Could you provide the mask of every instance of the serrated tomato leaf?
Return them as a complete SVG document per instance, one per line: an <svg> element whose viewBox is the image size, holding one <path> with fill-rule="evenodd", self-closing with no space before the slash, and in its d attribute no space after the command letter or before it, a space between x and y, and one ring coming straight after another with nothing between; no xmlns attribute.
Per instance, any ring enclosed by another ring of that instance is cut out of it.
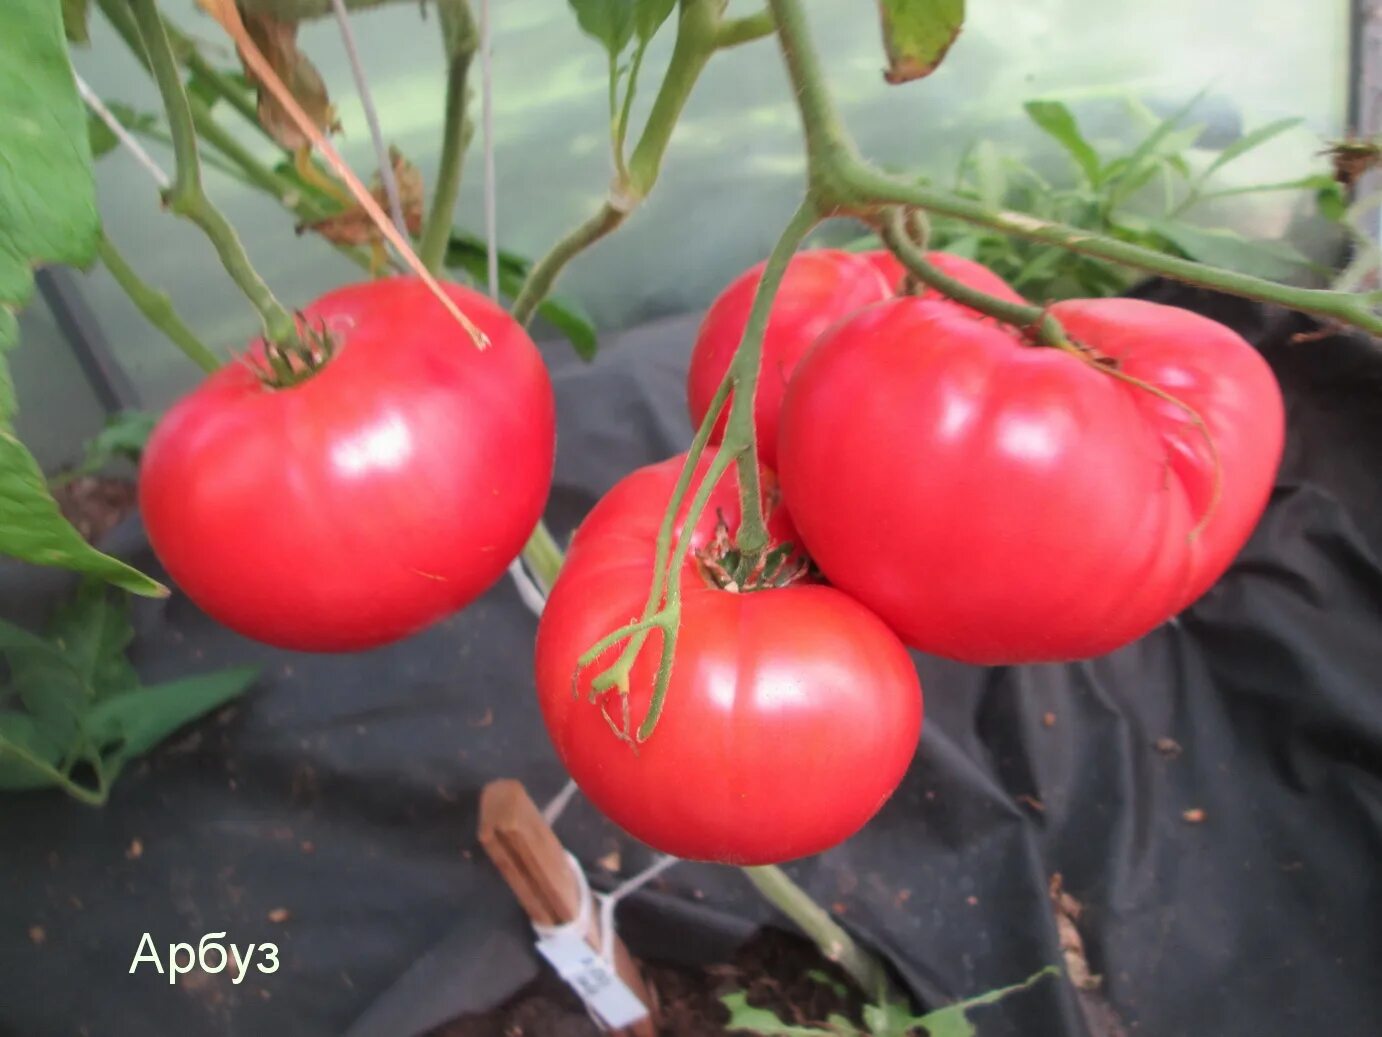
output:
<svg viewBox="0 0 1382 1037"><path fill-rule="evenodd" d="M85 726L90 738L108 754L114 769L148 751L183 726L229 702L244 692L259 675L254 667L242 667L173 681L151 687L124 692L101 700L88 713Z"/></svg>

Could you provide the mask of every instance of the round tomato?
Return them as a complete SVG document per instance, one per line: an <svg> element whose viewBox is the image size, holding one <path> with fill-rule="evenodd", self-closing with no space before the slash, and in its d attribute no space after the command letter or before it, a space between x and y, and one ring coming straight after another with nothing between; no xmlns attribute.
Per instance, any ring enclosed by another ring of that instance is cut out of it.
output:
<svg viewBox="0 0 1382 1037"><path fill-rule="evenodd" d="M209 615L248 637L287 648L318 651L360 650L402 638L471 602L501 575L538 522L550 485L555 444L553 396L545 365L523 329L483 295L452 284L445 290L491 340L482 352L419 280L400 277L343 288L323 296L302 314L307 325L330 333L335 353L318 372L289 387L271 388L262 382L263 346L256 344L244 362L230 363L169 409L149 441L140 476L140 506L154 550L174 581Z"/></svg>
<svg viewBox="0 0 1382 1037"><path fill-rule="evenodd" d="M863 307L889 297L889 286L871 261L860 255L834 250L813 250L796 254L789 263L773 305L764 340L760 375L755 400L755 416L760 460L770 467L775 464L778 419L782 398L793 368L819 335L831 324ZM691 357L687 386L688 405L693 425L699 427L741 341L765 264L759 264L737 277L712 304L700 328ZM722 441L729 405L725 405L711 438L713 444Z"/></svg>
<svg viewBox="0 0 1382 1037"><path fill-rule="evenodd" d="M1105 653L1142 635L1195 600L1221 575L1253 529L1267 501L1283 446L1283 404L1274 378L1263 359L1231 329L1188 311L1132 299L1073 300L1052 307L1073 338L1101 353L1120 374L1149 383L1194 409L1205 428L1183 407L1061 350L1031 346L1004 330L967 319L936 303L904 298L865 311L824 337L798 369L783 408L781 464L782 491L806 547L831 582L873 609L915 648L969 662L990 664L1080 658Z"/></svg>
<svg viewBox="0 0 1382 1037"><path fill-rule="evenodd" d="M783 861L821 851L851 836L875 813L902 779L921 733L922 703L917 673L903 645L876 616L838 590L805 582L739 593L719 588L689 555L683 578L683 612L665 707L651 737L635 748L611 729L622 722L623 703L617 689L589 702L591 681L619 655L616 645L575 678L577 659L597 641L640 615L652 577L656 532L684 459L678 458L631 473L604 497L578 530L540 622L536 653L537 688L546 725L562 762L591 802L632 835L661 851L685 858L743 865ZM733 469L715 488L704 518L689 535L692 553L710 549L719 514L732 533L740 518ZM653 632L632 669L627 702L635 731L648 709L661 649L661 634ZM776 543L791 537L790 524L778 507L770 527Z"/></svg>
<svg viewBox="0 0 1382 1037"><path fill-rule="evenodd" d="M930 251L925 254L928 261L942 273L962 282L966 285L1008 302L1025 304L1026 300L1000 276L978 262L956 255L940 251ZM895 293L900 292L907 273L905 268L891 251L878 250L863 254L876 266ZM971 318L989 320L985 314L953 301L931 286L924 286L918 294L919 298L946 302Z"/></svg>

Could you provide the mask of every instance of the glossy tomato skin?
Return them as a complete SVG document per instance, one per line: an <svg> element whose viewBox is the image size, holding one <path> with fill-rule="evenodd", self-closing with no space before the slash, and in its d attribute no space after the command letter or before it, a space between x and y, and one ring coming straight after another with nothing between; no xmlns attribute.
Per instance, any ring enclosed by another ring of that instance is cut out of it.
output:
<svg viewBox="0 0 1382 1037"><path fill-rule="evenodd" d="M941 272L971 287L1008 302L1025 304L1026 300L999 275L976 261L941 251L930 251L925 254L928 261ZM876 250L863 254L876 266L895 294L900 293L907 272L902 263L889 250ZM986 315L954 301L930 286L924 286L917 296L921 299L943 301L973 319L991 320Z"/></svg>
<svg viewBox="0 0 1382 1037"><path fill-rule="evenodd" d="M306 652L372 648L411 634L474 600L502 574L540 518L552 476L555 416L551 383L538 352L521 327L481 294L450 284L445 290L492 341L483 353L419 280L399 278L346 287L325 295L304 311L308 322L323 324L337 339L336 353L320 372L291 388L267 389L245 363L230 363L173 406L151 436L141 470L140 505L153 548L177 585L209 615L250 638Z"/></svg>
<svg viewBox="0 0 1382 1037"><path fill-rule="evenodd" d="M598 705L588 701L590 682L618 653L610 650L573 685L576 658L597 641L640 613L651 576L656 530L683 459L675 459L631 473L603 499L579 528L541 620L536 649L537 688L546 725L562 762L591 801L629 833L657 849L684 858L742 865L779 862L822 851L852 835L873 815L900 782L915 751L922 719L921 691L913 664L897 637L869 611L832 587L804 584L742 594L710 588L691 565L685 572L682 622L665 710L652 736L635 751L613 734L600 709L621 718L619 695L608 691ZM646 713L657 665L660 635L654 633L632 670L629 703L635 722ZM739 513L732 471L716 488L707 515L722 512L731 528L737 528ZM704 547L714 529L712 517L693 530L693 547ZM790 525L779 508L772 523L775 538L791 537Z"/></svg>
<svg viewBox="0 0 1382 1037"><path fill-rule="evenodd" d="M1028 346L1002 330L964 318L931 301L900 299L863 312L825 337L797 371L783 411L782 488L804 543L831 582L879 613L912 647L963 661L990 664L1076 659L1106 653L1148 632L1196 599L1222 574L1251 532L1268 499L1284 441L1284 409L1276 382L1262 358L1230 329L1188 311L1131 299L1073 300L1052 308L1071 336L1116 360L1122 372L1161 388L1196 409L1214 440L1219 462L1187 411L1058 350Z"/></svg>
<svg viewBox="0 0 1382 1037"><path fill-rule="evenodd" d="M891 290L876 266L863 256L837 250L824 249L801 252L790 260L776 298L764 339L761 372L754 406L760 458L769 467L775 465L778 415L788 380L798 361L827 327L857 310L888 297ZM733 281L712 304L700 328L691 357L687 386L689 411L693 425L699 427L741 341L764 265L760 263ZM722 441L728 407L717 422L711 442Z"/></svg>

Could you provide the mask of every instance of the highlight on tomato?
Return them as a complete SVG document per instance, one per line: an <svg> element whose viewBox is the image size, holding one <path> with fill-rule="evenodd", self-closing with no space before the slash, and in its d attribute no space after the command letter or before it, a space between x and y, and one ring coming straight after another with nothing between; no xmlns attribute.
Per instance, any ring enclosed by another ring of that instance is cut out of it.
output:
<svg viewBox="0 0 1382 1037"><path fill-rule="evenodd" d="M874 610L914 648L968 662L991 664L1077 659L1106 653L1141 636L1194 602L1218 579L1247 539L1266 506L1283 448L1285 410L1274 376L1259 354L1230 328L1185 310L1132 299L1071 300L1051 309L1086 355L1031 345L1006 329L964 318L954 308L919 298L901 298L863 311L830 331L796 370L781 413L781 488L803 542L831 583Z"/></svg>
<svg viewBox="0 0 1382 1037"><path fill-rule="evenodd" d="M555 436L554 396L543 360L522 327L482 294L456 285L444 286L451 299L490 339L483 351L418 278L393 278L341 288L318 299L301 314L302 329L315 351L306 358L274 355L260 342L175 404L158 425L145 451L140 482L140 507L155 552L176 584L209 615L246 636L285 648L313 651L369 649L407 636L470 603L497 580L525 543L541 515L552 477Z"/></svg>
<svg viewBox="0 0 1382 1037"><path fill-rule="evenodd" d="M595 805L630 834L659 850L684 858L740 865L771 864L819 852L848 838L872 817L900 782L916 749L922 721L921 689L913 663L900 641L874 614L841 591L802 578L801 558L788 558L755 589L728 589L724 580L728 551L741 516L733 468L716 486L700 522L675 534L690 541L683 574L683 610L666 703L653 733L640 743L620 731L636 730L649 709L662 641L654 631L632 667L626 699L615 688L591 697L591 683L620 653L618 644L577 675L577 659L597 642L641 614L653 573L656 533L685 459L679 457L632 472L611 490L580 525L539 624L535 674L543 718L563 765ZM792 542L791 521L780 506L771 509L770 534L779 547ZM776 495L772 478L765 472L766 500ZM696 477L703 478L711 460L703 458Z"/></svg>

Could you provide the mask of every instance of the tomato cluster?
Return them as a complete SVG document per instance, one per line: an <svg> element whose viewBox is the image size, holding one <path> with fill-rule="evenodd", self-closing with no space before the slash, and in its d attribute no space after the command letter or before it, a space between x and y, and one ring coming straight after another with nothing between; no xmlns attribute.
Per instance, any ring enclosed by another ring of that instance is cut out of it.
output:
<svg viewBox="0 0 1382 1037"><path fill-rule="evenodd" d="M767 322L754 415L771 552L751 571L736 553L741 511L733 465L719 477L695 523L686 522L689 494L672 529L682 594L657 729L646 739L639 726L656 708L664 631L655 627L616 686L595 685L627 647L626 638L581 667L592 646L641 617L657 565L658 533L686 459L680 457L630 473L581 524L539 624L536 689L558 756L593 803L639 839L681 857L751 865L823 851L863 826L902 780L920 737L923 695L907 647L983 664L1076 659L1109 651L1146 633L1206 592L1242 546L1263 510L1283 448L1283 402L1259 354L1229 329L1190 312L1133 300L1072 300L1051 308L1074 344L1059 350L932 291L916 292L891 254L816 250L792 259ZM471 602L501 575L537 522L550 487L554 446L553 393L541 358L520 326L480 294L452 285L446 291L491 341L480 351L419 281L397 278L329 293L301 316L331 355L286 382L262 342L176 405L158 427L146 451L140 498L152 544L172 577L205 611L251 638L305 650L358 650L401 638ZM734 281L708 311L692 353L687 386L691 417L701 423L730 367L763 272L758 266ZM1022 298L991 271L962 258L931 252L930 262L952 277L1015 304ZM692 475L695 488L707 479L713 448Z"/></svg>

